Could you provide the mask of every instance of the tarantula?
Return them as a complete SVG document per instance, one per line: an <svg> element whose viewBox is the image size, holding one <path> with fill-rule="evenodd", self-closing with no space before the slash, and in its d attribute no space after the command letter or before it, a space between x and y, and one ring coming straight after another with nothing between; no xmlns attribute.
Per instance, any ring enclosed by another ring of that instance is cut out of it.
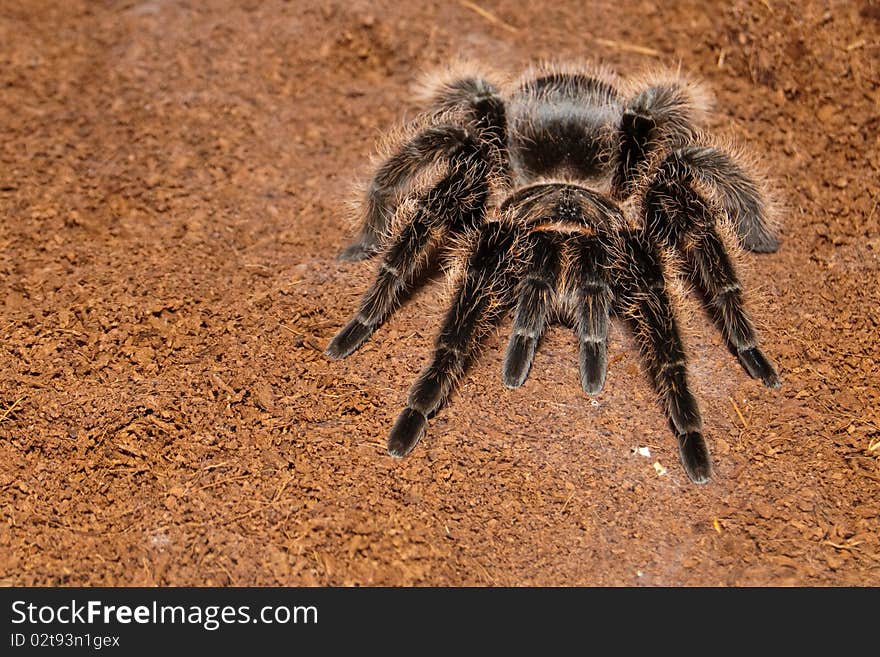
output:
<svg viewBox="0 0 880 657"><path fill-rule="evenodd" d="M606 376L608 318L618 317L632 328L650 379L677 439L682 464L693 483L708 481L712 462L703 437L699 407L688 385L686 355L675 312L675 278L689 280L731 350L749 375L772 388L780 386L777 371L760 349L733 260L739 246L754 252L775 252L779 242L772 232L766 191L739 156L717 145L701 128L707 107L703 88L675 73L652 73L624 80L602 67L540 65L513 82L499 84L472 69L448 74L428 84L427 109L393 141L367 187L357 239L338 257L357 261L381 252L379 268L353 319L332 339L325 353L341 359L358 349L395 309L426 268L440 262L455 289L437 337L433 359L412 386L405 407L388 435L388 452L404 458L424 435L429 418L445 404L454 385L476 353L482 336L513 310L512 332L503 363L503 383L511 389L523 385L548 322L559 321L572 327L578 335L580 380L586 394L599 394Z"/></svg>

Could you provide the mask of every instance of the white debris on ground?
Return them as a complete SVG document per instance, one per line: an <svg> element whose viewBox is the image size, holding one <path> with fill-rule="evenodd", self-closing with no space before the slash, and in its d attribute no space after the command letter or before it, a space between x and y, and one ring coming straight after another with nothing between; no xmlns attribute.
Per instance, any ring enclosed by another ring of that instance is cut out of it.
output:
<svg viewBox="0 0 880 657"><path fill-rule="evenodd" d="M667 475L668 471L666 467L659 463L659 461L655 461L653 466L658 476L663 476Z"/></svg>
<svg viewBox="0 0 880 657"><path fill-rule="evenodd" d="M632 449L632 453L643 457L650 458L651 454L649 447L646 446L642 447L636 447Z"/></svg>

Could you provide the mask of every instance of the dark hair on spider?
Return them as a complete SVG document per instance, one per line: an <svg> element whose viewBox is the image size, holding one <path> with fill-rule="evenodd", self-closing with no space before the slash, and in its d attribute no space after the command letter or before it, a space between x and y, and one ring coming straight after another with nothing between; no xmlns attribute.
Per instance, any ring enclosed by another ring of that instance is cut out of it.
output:
<svg viewBox="0 0 880 657"><path fill-rule="evenodd" d="M428 84L427 107L419 119L394 139L367 187L357 238L339 257L356 261L380 253L377 276L362 298L356 315L330 342L326 354L341 359L358 349L401 303L428 262L440 261L455 279L452 298L436 338L433 359L412 386L405 407L388 436L388 451L399 458L408 455L425 433L429 418L442 408L456 382L479 351L481 340L505 315L513 314L512 331L504 360L502 381L512 389L524 384L547 323L558 318L572 326L578 336L580 380L587 395L599 394L606 378L608 324L614 316L629 326L637 339L644 366L678 443L682 464L693 483L710 479L711 465L698 405L689 385L686 352L676 314L675 279L686 278L696 290L705 309L748 374L772 388L780 386L777 371L758 346L758 337L748 314L728 235L743 249L768 253L778 248L763 180L735 150L720 146L701 127L708 103L704 88L678 74L657 70L629 80L592 65L539 65L510 83L462 66Z"/></svg>

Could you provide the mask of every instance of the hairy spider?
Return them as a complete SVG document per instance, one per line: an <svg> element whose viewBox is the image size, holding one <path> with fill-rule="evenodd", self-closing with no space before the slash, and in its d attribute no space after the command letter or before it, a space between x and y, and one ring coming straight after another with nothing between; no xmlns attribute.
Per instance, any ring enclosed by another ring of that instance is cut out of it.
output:
<svg viewBox="0 0 880 657"><path fill-rule="evenodd" d="M676 437L683 466L693 483L707 482L712 465L703 435L699 408L688 384L685 352L675 312L674 278L689 280L721 334L748 374L772 388L780 386L776 370L758 347L756 332L746 310L733 259L740 246L755 252L773 252L779 244L770 227L767 198L758 179L738 156L714 143L701 127L707 107L705 91L679 74L660 72L623 80L602 67L539 65L510 83L496 83L471 68L448 73L428 85L427 110L392 141L366 192L358 237L339 257L356 261L381 252L379 268L353 319L332 339L325 353L342 359L360 347L394 310L430 262L443 266L455 289L437 337L433 359L412 386L405 407L390 432L387 451L393 456L406 457L426 431L428 420L446 402L455 383L476 354L481 338L512 309L513 326L503 365L503 383L511 389L523 385L547 322L556 320L572 326L578 337L580 379L585 392L594 396L604 387L609 317L618 317L633 329L647 372Z"/></svg>

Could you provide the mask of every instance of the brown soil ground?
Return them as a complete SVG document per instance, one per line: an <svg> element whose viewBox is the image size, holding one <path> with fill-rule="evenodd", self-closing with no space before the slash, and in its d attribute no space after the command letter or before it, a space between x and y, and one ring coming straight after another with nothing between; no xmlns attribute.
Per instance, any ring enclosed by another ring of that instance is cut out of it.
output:
<svg viewBox="0 0 880 657"><path fill-rule="evenodd" d="M427 3L222 0L208 2L4 0L0 12L0 277L5 300L0 317L0 582L17 585L880 585L880 390L877 307L880 281L880 6L875 2L738 1L725 8L702 2L527 2L520 0ZM708 82L717 95L713 128L754 149L787 203L779 253L747 257L744 275L765 345L785 379L780 391L767 390L747 377L700 314L689 325L692 379L702 406L716 476L707 486L690 485L628 335L616 326L611 339L609 380L595 407L579 391L574 337L562 327L548 332L527 385L511 393L499 381L507 327L503 326L410 458L398 462L384 455L384 437L428 355L441 312L441 284L426 285L358 353L341 363L327 360L322 348L350 315L375 266L334 260L351 233L342 207L352 178L363 175L379 134L416 109L410 92L423 71L461 54L513 71L538 58L601 58L624 74L657 63L678 66ZM648 445L650 459L633 452Z"/></svg>

